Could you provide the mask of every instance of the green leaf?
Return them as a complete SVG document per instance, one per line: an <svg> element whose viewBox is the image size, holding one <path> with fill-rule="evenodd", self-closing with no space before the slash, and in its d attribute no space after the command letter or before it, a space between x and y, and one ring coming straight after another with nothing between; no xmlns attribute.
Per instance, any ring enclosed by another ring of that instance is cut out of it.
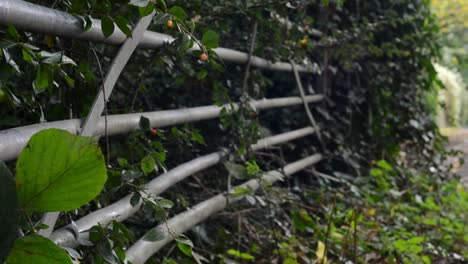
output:
<svg viewBox="0 0 468 264"><path fill-rule="evenodd" d="M23 237L16 240L6 262L8 264L23 264L27 263L42 264L57 264L72 263L69 257L65 251L57 246L53 242L48 239L38 235L30 235Z"/></svg>
<svg viewBox="0 0 468 264"><path fill-rule="evenodd" d="M60 64L64 65L69 64L74 65L72 66L77 66L77 64L69 57L65 55L63 55L61 56L61 60Z"/></svg>
<svg viewBox="0 0 468 264"><path fill-rule="evenodd" d="M248 174L246 169L244 166L231 162L224 162L224 164L225 168L226 168L231 176L237 179L247 179Z"/></svg>
<svg viewBox="0 0 468 264"><path fill-rule="evenodd" d="M215 32L212 30L207 30L203 35L202 40L202 44L206 47L211 49L216 48L218 47L219 43L219 35Z"/></svg>
<svg viewBox="0 0 468 264"><path fill-rule="evenodd" d="M134 170L125 170L122 174L122 180L126 182L129 182L135 179L139 178L144 175L143 174L142 172Z"/></svg>
<svg viewBox="0 0 468 264"><path fill-rule="evenodd" d="M424 237L416 236L417 237L413 237L407 241L407 243L414 244L418 244L418 245L422 242L424 241Z"/></svg>
<svg viewBox="0 0 468 264"><path fill-rule="evenodd" d="M164 208L167 208L168 209L173 207L174 206L174 202L171 201L166 199L160 199L162 200L158 200L157 203L160 206Z"/></svg>
<svg viewBox="0 0 468 264"><path fill-rule="evenodd" d="M70 87L74 87L75 81L74 79L73 79L67 74L63 71L62 72L63 76L66 82Z"/></svg>
<svg viewBox="0 0 468 264"><path fill-rule="evenodd" d="M74 13L83 13L85 8L85 5L86 1L76 0L72 0L71 3L71 12Z"/></svg>
<svg viewBox="0 0 468 264"><path fill-rule="evenodd" d="M431 260L427 255L426 257L425 255L421 257L422 260L424 264L431 264Z"/></svg>
<svg viewBox="0 0 468 264"><path fill-rule="evenodd" d="M55 129L47 129L33 135L27 145L20 154L16 166L17 172L16 183L20 207L28 212L48 212L73 210L87 203L99 194L107 178L106 168L101 151L91 138L77 136L63 130Z"/></svg>
<svg viewBox="0 0 468 264"><path fill-rule="evenodd" d="M163 207L159 206L160 205L156 205L153 207L154 211L154 216L157 221L161 222L166 221L167 215L167 214Z"/></svg>
<svg viewBox="0 0 468 264"><path fill-rule="evenodd" d="M144 157L141 162L141 168L144 174L146 175L150 173L154 170L155 166L156 166L154 158L148 155Z"/></svg>
<svg viewBox="0 0 468 264"><path fill-rule="evenodd" d="M8 25L7 30L7 34L16 41L18 42L20 40L20 36L18 32L14 26L12 25Z"/></svg>
<svg viewBox="0 0 468 264"><path fill-rule="evenodd" d="M45 51L41 51L40 54L41 60L42 58L42 63L47 64L57 64L61 61L62 57L62 52L60 52L50 53Z"/></svg>
<svg viewBox="0 0 468 264"><path fill-rule="evenodd" d="M204 139L202 135L201 135L199 131L195 130L193 132L192 130L191 136L191 140L200 144L204 145L206 144Z"/></svg>
<svg viewBox="0 0 468 264"><path fill-rule="evenodd" d="M291 219L294 226L298 231L305 231L307 227L313 227L314 223L312 218L305 210L301 209L302 210L296 211L296 210L292 212Z"/></svg>
<svg viewBox="0 0 468 264"><path fill-rule="evenodd" d="M200 71L199 71L196 76L196 77L198 80L202 80L205 79L208 74L208 71L204 69Z"/></svg>
<svg viewBox="0 0 468 264"><path fill-rule="evenodd" d="M246 162L247 170L248 175L250 176L254 176L260 172L261 171L258 165L255 161L251 162Z"/></svg>
<svg viewBox="0 0 468 264"><path fill-rule="evenodd" d="M254 256L251 255L247 253L243 253L237 250L233 249L229 249L227 252L227 254L232 256L240 258L246 260L254 260Z"/></svg>
<svg viewBox="0 0 468 264"><path fill-rule="evenodd" d="M165 233L166 233L163 229L159 227L155 227L150 230L144 235L143 240L151 242L154 242L159 241L165 238L166 237Z"/></svg>
<svg viewBox="0 0 468 264"><path fill-rule="evenodd" d="M144 7L148 6L148 5L150 2L150 0L132 0L128 3L131 5L132 5L140 7Z"/></svg>
<svg viewBox="0 0 468 264"><path fill-rule="evenodd" d="M108 239L101 241L96 245L96 248L100 256L105 259L105 261L111 264L122 264L122 263L116 253L113 249L112 246L112 242Z"/></svg>
<svg viewBox="0 0 468 264"><path fill-rule="evenodd" d="M233 197L238 197L251 194L252 192L252 190L246 187L241 187L239 186L235 188L233 193L228 194Z"/></svg>
<svg viewBox="0 0 468 264"><path fill-rule="evenodd" d="M94 243L96 243L104 239L106 235L104 228L100 225L99 224L92 227L89 232L89 240Z"/></svg>
<svg viewBox="0 0 468 264"><path fill-rule="evenodd" d="M321 2L323 6L328 6L329 4L329 0L322 0Z"/></svg>
<svg viewBox="0 0 468 264"><path fill-rule="evenodd" d="M152 13L155 8L154 4L152 3L149 4L143 7L139 7L139 13L140 17L143 17L148 15Z"/></svg>
<svg viewBox="0 0 468 264"><path fill-rule="evenodd" d="M121 167L125 168L129 166L127 159L123 158L118 158L117 161L120 167Z"/></svg>
<svg viewBox="0 0 468 264"><path fill-rule="evenodd" d="M128 19L120 15L115 18L115 22L117 25L127 37L132 37L132 31L130 27L129 26L130 23Z"/></svg>
<svg viewBox="0 0 468 264"><path fill-rule="evenodd" d="M28 43L22 43L22 47L28 49L36 51L40 50L40 48L35 46Z"/></svg>
<svg viewBox="0 0 468 264"><path fill-rule="evenodd" d="M42 64L39 64L37 72L35 82L34 80L33 86L35 93L39 93L50 87L53 81L53 79L54 75L53 70L50 66Z"/></svg>
<svg viewBox="0 0 468 264"><path fill-rule="evenodd" d="M3 161L0 161L0 215L3 217L0 217L0 263L4 263L5 258L16 237L18 221L18 203L15 184L13 176Z"/></svg>
<svg viewBox="0 0 468 264"><path fill-rule="evenodd" d="M140 202L141 198L141 196L139 192L137 192L133 194L131 198L130 203L132 206L133 207L134 207Z"/></svg>
<svg viewBox="0 0 468 264"><path fill-rule="evenodd" d="M34 61L33 54L32 52L26 49L22 49L22 51L23 59L27 62L32 63Z"/></svg>
<svg viewBox="0 0 468 264"><path fill-rule="evenodd" d="M114 220L113 222L112 220L113 231L120 231L123 235L128 241L134 241L134 236L132 232L123 224Z"/></svg>
<svg viewBox="0 0 468 264"><path fill-rule="evenodd" d="M143 116L140 117L139 125L140 129L141 129L146 131L151 130L151 126L150 121L149 119Z"/></svg>
<svg viewBox="0 0 468 264"><path fill-rule="evenodd" d="M388 172L391 172L393 169L391 165L387 162L385 160L381 160L377 162L377 165L382 169Z"/></svg>
<svg viewBox="0 0 468 264"><path fill-rule="evenodd" d="M103 33L106 38L110 36L111 36L114 31L114 23L112 19L108 16L106 16L102 18L101 23L101 28Z"/></svg>
<svg viewBox="0 0 468 264"><path fill-rule="evenodd" d="M173 6L173 7L169 9L168 13L174 16L178 19L182 21L186 19L188 17L186 13L183 8L182 8L178 6Z"/></svg>
<svg viewBox="0 0 468 264"><path fill-rule="evenodd" d="M93 22L90 16L84 16L84 23L85 21L84 27L84 31L87 31L92 27L93 23Z"/></svg>
<svg viewBox="0 0 468 264"><path fill-rule="evenodd" d="M194 246L192 241L186 236L182 234L181 234L179 235L174 239L177 241L177 242L188 245L188 246L192 247Z"/></svg>
<svg viewBox="0 0 468 264"><path fill-rule="evenodd" d="M18 45L17 43L14 43L10 41L0 40L0 58L2 54L1 51L1 49L6 49L14 47Z"/></svg>
<svg viewBox="0 0 468 264"><path fill-rule="evenodd" d="M177 246L182 252L183 253L187 256L192 256L192 247L189 246L189 245L182 243L178 242L177 245Z"/></svg>
<svg viewBox="0 0 468 264"><path fill-rule="evenodd" d="M4 56L7 63L17 71L15 72L21 73L21 71L19 67L15 61L12 56L8 51L7 49L2 49L3 56ZM1 52L0 54L1 56Z"/></svg>

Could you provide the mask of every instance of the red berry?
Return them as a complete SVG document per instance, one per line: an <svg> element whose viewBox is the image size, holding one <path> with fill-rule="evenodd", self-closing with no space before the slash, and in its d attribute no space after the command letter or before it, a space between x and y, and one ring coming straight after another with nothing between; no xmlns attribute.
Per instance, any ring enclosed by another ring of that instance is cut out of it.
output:
<svg viewBox="0 0 468 264"><path fill-rule="evenodd" d="M157 135L158 131L155 129L151 129L151 133L153 136Z"/></svg>
<svg viewBox="0 0 468 264"><path fill-rule="evenodd" d="M206 53L202 53L200 56L200 60L206 62L208 59L208 55Z"/></svg>

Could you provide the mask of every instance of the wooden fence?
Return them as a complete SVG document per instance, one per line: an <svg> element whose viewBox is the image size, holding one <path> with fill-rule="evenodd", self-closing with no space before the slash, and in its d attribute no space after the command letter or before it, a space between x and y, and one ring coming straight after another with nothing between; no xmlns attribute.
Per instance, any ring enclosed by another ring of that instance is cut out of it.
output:
<svg viewBox="0 0 468 264"><path fill-rule="evenodd" d="M133 29L132 38L128 38L117 27L111 37L105 38L101 30L99 20L94 19L90 30L84 31L82 19L67 13L19 0L0 0L0 25L13 25L18 28L27 31L121 46L108 71L102 88L99 92L87 117L83 119L73 119L37 124L0 131L0 160L15 160L32 135L44 129L51 128L63 129L75 134L98 137L105 135L105 125L110 136L138 130L141 116L148 118L152 127L164 127L218 118L222 107L212 105L183 109L114 115L107 116L107 121L101 116L104 108L104 104L112 93L114 86L136 48L159 48L175 40L170 36L147 30L155 13L142 18ZM214 50L224 62L246 64L268 70L295 73L297 83L301 91L301 97L289 97L257 100L252 102L256 109L269 109L304 104L307 115L311 121L311 126L270 137L265 138L251 146L254 151L319 133L319 129L313 120L307 105L323 100L323 95L305 95L300 84L299 73L310 73L317 70L310 66L296 66L291 62L270 62L265 59L227 48L218 48ZM180 234L195 226L217 212L221 211L229 204L239 201L242 197L232 198L226 191L200 203L188 210L169 219L158 227L166 232L163 240L150 242L140 239L126 251L127 261L134 263L143 263L165 245L174 239L174 234ZM117 202L89 214L69 225L53 230L59 213L47 213L43 220L50 228L40 231L42 235L48 237L60 246L75 247L80 245L79 241L88 238L90 228L99 224L104 225L114 220L123 221L134 214L140 209L141 203L135 206L130 205L131 193ZM227 154L227 150L213 153L198 157L174 168L159 176L145 185L146 193L141 193L142 196L161 194L170 187L192 175L220 163ZM275 171L266 172L263 176L264 180L274 183L322 160L322 154L316 154L287 165ZM240 185L254 190L260 187L261 181L251 180ZM231 113L239 108L238 104L224 106Z"/></svg>

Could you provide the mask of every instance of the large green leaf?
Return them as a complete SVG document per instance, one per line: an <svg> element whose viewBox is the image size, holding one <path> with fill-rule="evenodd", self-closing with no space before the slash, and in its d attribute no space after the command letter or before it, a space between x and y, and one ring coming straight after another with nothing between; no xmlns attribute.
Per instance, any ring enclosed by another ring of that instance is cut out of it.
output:
<svg viewBox="0 0 468 264"><path fill-rule="evenodd" d="M183 21L188 18L186 11L185 13L184 9L178 6L174 6L170 9L169 9L168 13L174 16L178 19L182 21Z"/></svg>
<svg viewBox="0 0 468 264"><path fill-rule="evenodd" d="M8 264L24 264L28 263L41 264L61 264L72 263L69 257L64 250L55 245L53 242L41 236L37 235L30 235L23 237L16 240L6 262Z"/></svg>
<svg viewBox="0 0 468 264"><path fill-rule="evenodd" d="M18 158L16 182L20 207L28 212L44 212L73 210L87 203L99 194L107 178L106 169L103 156L99 148L91 138L76 136L66 131L57 129L48 129L33 135L27 145Z"/></svg>
<svg viewBox="0 0 468 264"><path fill-rule="evenodd" d="M14 180L12 175L4 163L0 160L0 263L3 263L6 256L16 236L18 220L17 210L18 204L15 185Z"/></svg>
<svg viewBox="0 0 468 264"><path fill-rule="evenodd" d="M203 35L202 39L202 43L205 47L210 48L217 48L219 44L219 36L216 32L212 30L207 30Z"/></svg>

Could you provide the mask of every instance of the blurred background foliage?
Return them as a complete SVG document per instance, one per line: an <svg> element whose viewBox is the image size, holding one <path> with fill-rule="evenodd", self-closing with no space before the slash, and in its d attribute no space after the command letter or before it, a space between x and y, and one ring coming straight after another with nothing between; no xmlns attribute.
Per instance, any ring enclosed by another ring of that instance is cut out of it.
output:
<svg viewBox="0 0 468 264"><path fill-rule="evenodd" d="M437 117L437 123L443 127L456 127L468 125L468 95L467 91L468 87L468 21L466 18L468 15L468 1L464 0L452 0L448 1L432 0L432 9L437 19L440 30L439 38L439 42L441 46L441 56L438 62L437 70L439 77L443 84L444 88L440 87L441 90L437 93L438 101L441 105L436 107Z"/></svg>

